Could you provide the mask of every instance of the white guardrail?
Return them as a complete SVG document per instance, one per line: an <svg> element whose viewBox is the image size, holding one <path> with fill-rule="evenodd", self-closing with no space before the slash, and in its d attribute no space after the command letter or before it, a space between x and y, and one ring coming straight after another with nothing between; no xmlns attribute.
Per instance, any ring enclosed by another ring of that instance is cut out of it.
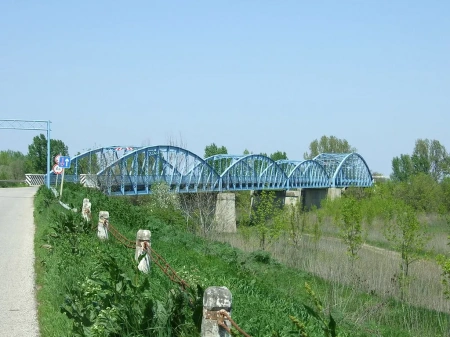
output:
<svg viewBox="0 0 450 337"><path fill-rule="evenodd" d="M44 174L26 174L25 177L26 177L25 182L30 186L38 186L43 185L46 183L45 179L46 175ZM94 174L80 174L80 184L87 187L97 187L97 176ZM57 176L54 175L50 176L50 184L55 186L56 182L56 177Z"/></svg>

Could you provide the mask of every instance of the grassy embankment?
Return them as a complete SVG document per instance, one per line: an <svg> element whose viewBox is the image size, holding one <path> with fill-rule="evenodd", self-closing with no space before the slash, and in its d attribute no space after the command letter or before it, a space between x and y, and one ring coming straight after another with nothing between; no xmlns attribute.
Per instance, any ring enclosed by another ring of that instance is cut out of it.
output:
<svg viewBox="0 0 450 337"><path fill-rule="evenodd" d="M223 244L197 237L183 230L183 217L172 210L159 210L151 214L144 208L133 205L127 198L109 198L94 191L68 185L64 197L65 202L79 209L85 196L92 200L93 223L83 223L80 214L64 210L43 187L35 200L36 239L36 265L40 324L42 336L75 336L76 334L98 336L198 336L196 321L202 292L197 293L196 285L203 289L209 286L227 286L233 294L233 318L251 336L288 336L293 330L300 334L288 316L293 315L306 324L305 336L324 336L323 326L318 317L325 317L327 324L331 313L336 322L340 336L447 336L450 322L448 314L397 301L394 294L380 291L372 286L368 287L359 270L369 270L381 280L390 274L373 263L392 254L386 253L366 265L362 257L351 273L345 265L345 248L331 245L332 240L308 245L306 235L304 247L295 247L282 241L272 246L272 259L268 252L257 251L252 253ZM150 229L152 233L152 247L167 260L190 286L188 296L153 264L150 276L136 271L133 251L123 247L113 239L100 243L93 230L99 210L109 210L111 223L130 239L134 239L138 229ZM314 308L314 298L304 289L305 282L311 285L323 305L323 311L309 311L304 305ZM239 242L240 237L236 235L228 238L247 250L252 249L251 240ZM394 293L395 286L386 287Z"/></svg>

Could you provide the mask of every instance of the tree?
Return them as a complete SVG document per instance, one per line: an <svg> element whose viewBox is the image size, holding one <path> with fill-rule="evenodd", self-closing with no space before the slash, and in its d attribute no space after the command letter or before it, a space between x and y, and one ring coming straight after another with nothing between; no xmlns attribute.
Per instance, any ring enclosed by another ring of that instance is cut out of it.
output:
<svg viewBox="0 0 450 337"><path fill-rule="evenodd" d="M416 142L412 157L415 174L422 173L430 174L437 182L443 179L444 174L448 173L449 165L449 156L444 146L439 141L426 139L418 139Z"/></svg>
<svg viewBox="0 0 450 337"><path fill-rule="evenodd" d="M277 238L281 233L283 225L283 222L277 220L282 220L279 216L281 213L280 205L276 200L276 196L274 191L267 191L263 190L260 194L257 199L255 207L252 210L252 221L258 234L260 243L260 249L265 250L268 243L273 239Z"/></svg>
<svg viewBox="0 0 450 337"><path fill-rule="evenodd" d="M438 211L443 203L443 191L438 182L435 181L432 176L424 173L420 173L412 176L407 182L396 183L393 188L392 195L398 200L402 200L407 204L419 212L434 213Z"/></svg>
<svg viewBox="0 0 450 337"><path fill-rule="evenodd" d="M304 153L304 159L312 159L321 153L350 153L355 152L358 150L349 144L347 140L338 138L334 136L322 136L319 140L315 140L310 143L309 148L309 152Z"/></svg>
<svg viewBox="0 0 450 337"><path fill-rule="evenodd" d="M227 154L228 152L226 147L224 146L219 147L214 143L212 143L212 144L205 147L204 159L215 155L223 154ZM223 173L229 166L231 162L231 158L223 158L221 159L216 159L212 165L213 168L219 175Z"/></svg>
<svg viewBox="0 0 450 337"><path fill-rule="evenodd" d="M436 181L440 181L450 172L450 158L444 146L437 140L421 139L416 139L415 146L412 155L403 154L399 157L394 157L392 161L392 168L393 172L391 178L395 181L408 181L413 176L421 173L429 175Z"/></svg>
<svg viewBox="0 0 450 337"><path fill-rule="evenodd" d="M188 193L179 195L180 208L186 219L186 228L193 233L198 233L205 236L214 229L215 221L215 214L217 195L214 193Z"/></svg>
<svg viewBox="0 0 450 337"><path fill-rule="evenodd" d="M288 158L286 152L276 151L270 155L270 158L275 161L280 160L287 160Z"/></svg>
<svg viewBox="0 0 450 337"><path fill-rule="evenodd" d="M442 254L439 254L436 258L436 260L438 264L441 268L442 269L441 274L441 281L444 287L443 291L446 298L450 300L450 258ZM445 219L447 223L447 225L450 225L450 216L446 215ZM447 245L450 245L450 236L447 237L448 242Z"/></svg>
<svg viewBox="0 0 450 337"><path fill-rule="evenodd" d="M307 228L308 223L307 219L307 215L302 206L302 201L298 200L290 204L286 204L282 213L281 214L283 222L286 224L286 228L289 234L290 239L295 246L299 246L300 242L302 239L303 235Z"/></svg>
<svg viewBox="0 0 450 337"><path fill-rule="evenodd" d="M343 197L342 204L342 209L340 214L337 220L338 225L341 231L341 236L344 242L347 246L347 251L351 259L352 263L357 257L358 252L362 246L363 242L362 227L362 211L360 202L351 196Z"/></svg>
<svg viewBox="0 0 450 337"><path fill-rule="evenodd" d="M31 169L36 173L47 173L47 141L46 137L42 134L33 138L33 143L28 146L28 152L27 156L30 163ZM51 152L50 154L51 158L59 154L64 156L68 155L68 148L63 141L54 139L50 139L50 148Z"/></svg>
<svg viewBox="0 0 450 337"><path fill-rule="evenodd" d="M391 178L393 181L397 181L402 182L407 181L413 173L414 171L413 164L410 156L408 155L403 154L399 156L401 157L394 157L392 160L392 171Z"/></svg>
<svg viewBox="0 0 450 337"><path fill-rule="evenodd" d="M25 155L18 151L6 150L8 151L0 151L0 180L15 180L20 181L25 179L25 175L27 168L27 164ZM1 187L5 187L14 185L14 183L1 182L0 185Z"/></svg>
<svg viewBox="0 0 450 337"><path fill-rule="evenodd" d="M400 201L395 204L395 214L393 219L388 224L385 235L388 240L392 242L401 255L400 274L398 278L401 293L401 297L403 300L406 285L408 281L410 265L420 258L420 251L424 248L427 238L417 217L416 212L413 208Z"/></svg>
<svg viewBox="0 0 450 337"><path fill-rule="evenodd" d="M227 148L224 146L219 147L214 143L211 144L205 147L204 159L218 154L228 154Z"/></svg>
<svg viewBox="0 0 450 337"><path fill-rule="evenodd" d="M441 202L441 207L440 211L443 213L450 213L450 177L445 177L439 185L441 189L441 193L442 197ZM449 224L450 226L450 222L449 220Z"/></svg>
<svg viewBox="0 0 450 337"><path fill-rule="evenodd" d="M428 174L431 166L429 158L429 141L427 140L417 139L415 145L414 150L411 158L413 166L414 174L423 173Z"/></svg>

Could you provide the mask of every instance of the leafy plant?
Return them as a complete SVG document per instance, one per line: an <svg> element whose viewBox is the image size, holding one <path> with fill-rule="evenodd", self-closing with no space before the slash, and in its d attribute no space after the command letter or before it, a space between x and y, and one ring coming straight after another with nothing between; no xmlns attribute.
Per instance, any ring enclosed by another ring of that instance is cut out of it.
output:
<svg viewBox="0 0 450 337"><path fill-rule="evenodd" d="M401 256L400 273L398 277L401 293L401 297L403 300L406 284L407 286L408 281L410 265L421 258L419 253L422 251L427 240L427 237L423 231L421 225L413 208L401 202L398 202L396 212L395 221L390 222L387 227L386 232L387 239L393 243L395 248L399 251Z"/></svg>
<svg viewBox="0 0 450 337"><path fill-rule="evenodd" d="M341 212L340 216L337 220L339 226L341 230L341 236L343 240L347 246L347 251L352 261L357 258L358 251L359 251L363 243L362 226L362 216L361 207L359 203L355 198L351 197L345 197L343 199Z"/></svg>
<svg viewBox="0 0 450 337"><path fill-rule="evenodd" d="M259 237L260 249L265 250L268 243L272 240L278 237L281 233L284 225L282 219L280 216L280 207L276 200L274 191L262 191L256 203L256 205L252 211L252 221L258 233Z"/></svg>

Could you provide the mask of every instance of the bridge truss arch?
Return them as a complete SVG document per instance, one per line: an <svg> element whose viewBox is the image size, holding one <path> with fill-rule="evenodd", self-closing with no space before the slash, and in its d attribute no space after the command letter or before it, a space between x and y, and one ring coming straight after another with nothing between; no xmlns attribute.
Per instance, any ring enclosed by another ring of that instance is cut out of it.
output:
<svg viewBox="0 0 450 337"><path fill-rule="evenodd" d="M317 156L313 159L322 165L330 177L330 187L337 187L341 188L353 186L362 187L368 187L373 185L373 177L367 164L363 157L357 153L336 154L322 153Z"/></svg>
<svg viewBox="0 0 450 337"><path fill-rule="evenodd" d="M65 180L68 182L73 182L77 183L81 181L80 176L84 174L87 175L95 175L116 161L129 152L139 148L140 147L120 146L108 146L106 147L100 147L83 152L76 155L71 158L71 167L65 169ZM49 173L51 180L55 180L55 174L51 169Z"/></svg>
<svg viewBox="0 0 450 337"><path fill-rule="evenodd" d="M310 160L301 161L289 160L274 161L270 158L262 154L238 155L219 154L204 159L185 149L176 146L162 145L143 147L115 146L101 147L78 154L71 159L71 169L65 169L65 180L69 182L80 182L92 187L99 187L108 195L128 195L151 194L154 183L164 182L170 187L170 191L179 193L202 192L217 192L247 190L276 190L324 188L334 187L341 188L352 186L365 187L372 186L373 182L371 173L363 157L356 153L335 154L323 153ZM57 176L50 170L52 184Z"/></svg>
<svg viewBox="0 0 450 337"><path fill-rule="evenodd" d="M288 177L288 189L307 188L328 188L330 184L329 182L330 180L329 176L324 168L321 164L316 161L312 160L299 161L285 160L278 160L276 163L278 164Z"/></svg>
<svg viewBox="0 0 450 337"><path fill-rule="evenodd" d="M97 174L98 182L102 190L111 195L127 195L150 194L152 185L163 182L169 186L172 192L182 193L206 191L219 191L219 185L220 177L214 169L200 157L189 151L179 147L166 145L168 146L152 146L141 148L126 154L122 157L106 167Z"/></svg>
<svg viewBox="0 0 450 337"><path fill-rule="evenodd" d="M234 191L243 190L285 189L288 187L286 186L288 178L286 174L275 161L263 155L253 154L240 157L236 156L230 156L232 159L229 167L225 169L221 175L220 186L220 190ZM215 159L218 160L219 156ZM223 156L220 160L223 160Z"/></svg>

